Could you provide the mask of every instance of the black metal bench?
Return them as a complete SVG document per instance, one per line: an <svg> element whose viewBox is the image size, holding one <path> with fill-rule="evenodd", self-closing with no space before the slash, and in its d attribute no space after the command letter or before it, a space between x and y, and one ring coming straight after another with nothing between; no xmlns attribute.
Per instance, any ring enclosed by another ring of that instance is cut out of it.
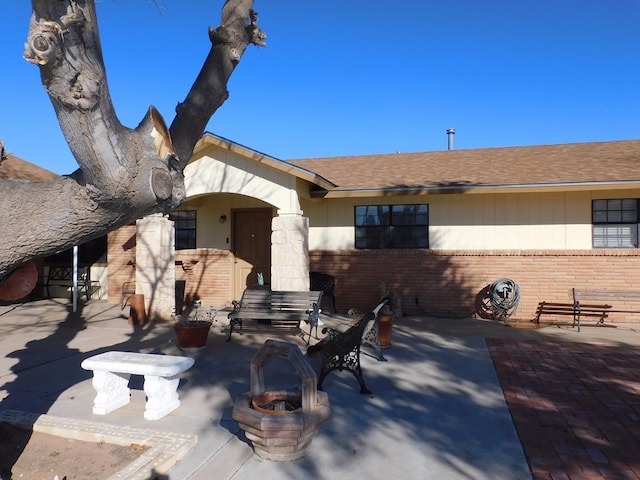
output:
<svg viewBox="0 0 640 480"><path fill-rule="evenodd" d="M544 314L561 315L569 315L573 317L573 327L577 327L580 332L581 317L593 317L597 318L597 324L602 325L610 313L640 313L640 309L628 308L614 308L612 304L615 300L625 304L631 304L640 302L640 290L585 289L573 288L571 292L573 299L573 303L562 303L542 302L538 305L535 322L539 323L540 316ZM585 299L587 301L597 301L608 302L599 304L591 303L584 303Z"/></svg>
<svg viewBox="0 0 640 480"><path fill-rule="evenodd" d="M323 291L323 297L331 301L333 313L337 313L335 301L336 301L334 292L335 286L335 277L332 275L315 271L309 273L310 281L310 289L313 291Z"/></svg>
<svg viewBox="0 0 640 480"><path fill-rule="evenodd" d="M609 312L613 306L604 304L592 304L568 303L546 302L543 301L538 304L535 321L539 325L541 315L564 316L571 316L573 321L572 327L577 327L579 333L581 324L582 317L596 317L597 323L602 324L607 317Z"/></svg>
<svg viewBox="0 0 640 480"><path fill-rule="evenodd" d="M47 275L44 281L44 285L47 298L51 298L51 287L56 287L73 288L73 267L66 265L49 265ZM84 294L87 300L90 300L92 292L92 283L89 274L89 267L78 267L77 282L77 287L80 295Z"/></svg>
<svg viewBox="0 0 640 480"><path fill-rule="evenodd" d="M360 363L360 356L361 346L366 335L374 326L378 318L379 311L389 299L384 299L371 311L363 316L360 320L345 331L327 328L322 330L327 336L314 345L308 347L307 356L311 359L321 357L321 365L318 380L318 389L322 390L323 381L329 373L335 370L347 370L355 376L360 386L360 393L367 394L372 393L366 387Z"/></svg>
<svg viewBox="0 0 640 480"><path fill-rule="evenodd" d="M320 311L319 307L322 296L322 291L274 291L267 289L245 289L240 301L233 301L234 309L228 315L229 322L227 342L231 339L231 335L235 332L242 334L247 333L262 333L291 334L304 335L300 326L303 320L309 324L309 336L307 343L309 342L313 328L317 329Z"/></svg>
<svg viewBox="0 0 640 480"><path fill-rule="evenodd" d="M594 301L602 301L613 304L615 302L623 303L623 306L637 304L640 302L640 290L589 289L584 289L572 288L574 303L581 308L585 305L582 304L583 300ZM640 308L620 308L611 306L607 310L608 313L627 313L636 314L640 313Z"/></svg>

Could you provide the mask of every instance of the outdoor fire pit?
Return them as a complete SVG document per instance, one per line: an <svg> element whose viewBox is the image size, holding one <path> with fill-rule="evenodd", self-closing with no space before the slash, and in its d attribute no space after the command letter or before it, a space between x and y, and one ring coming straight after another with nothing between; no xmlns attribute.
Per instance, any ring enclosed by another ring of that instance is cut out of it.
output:
<svg viewBox="0 0 640 480"><path fill-rule="evenodd" d="M302 396L300 390L279 390L277 391L267 391L258 395L253 396L251 403L252 408L260 412L267 414L283 414L298 413L302 411Z"/></svg>
<svg viewBox="0 0 640 480"><path fill-rule="evenodd" d="M251 361L251 391L237 397L231 418L237 421L252 444L255 453L263 459L282 461L294 460L303 456L308 452L313 437L330 417L332 413L327 393L317 390L317 375L296 344L274 340L267 340ZM271 357L278 357L289 361L300 378L301 385L292 388L284 386L266 389L263 370Z"/></svg>

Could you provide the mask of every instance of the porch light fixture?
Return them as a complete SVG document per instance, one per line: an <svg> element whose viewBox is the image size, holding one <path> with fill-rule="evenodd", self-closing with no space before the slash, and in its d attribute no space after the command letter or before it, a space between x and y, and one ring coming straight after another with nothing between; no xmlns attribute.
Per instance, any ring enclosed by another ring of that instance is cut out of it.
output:
<svg viewBox="0 0 640 480"><path fill-rule="evenodd" d="M219 217L219 221L222 225L223 224L227 221L227 216L224 214Z"/></svg>

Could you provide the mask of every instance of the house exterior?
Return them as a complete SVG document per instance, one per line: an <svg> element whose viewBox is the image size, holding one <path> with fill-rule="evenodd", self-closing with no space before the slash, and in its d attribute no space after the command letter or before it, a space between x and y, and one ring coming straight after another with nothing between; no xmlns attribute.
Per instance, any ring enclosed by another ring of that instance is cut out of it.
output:
<svg viewBox="0 0 640 480"><path fill-rule="evenodd" d="M215 307L228 307L247 287L256 284L259 272L274 289L292 290L308 288L308 271L319 271L336 276L337 310L370 308L379 300L381 283L399 293L406 314L426 313L453 317L469 315L481 308L486 287L502 277L514 280L521 290L517 318L533 318L539 301L569 301L571 288L637 288L640 283L638 231L640 223L640 140L338 157L282 161L207 132L201 139L185 171L188 198L186 204L170 216L175 222L175 245L166 246L175 255L167 257L175 269L170 284L175 280L187 303L196 297ZM108 288L110 301L120 301L122 283L140 279L138 228L132 224L108 235ZM637 320L631 314L617 313L609 317L618 320Z"/></svg>

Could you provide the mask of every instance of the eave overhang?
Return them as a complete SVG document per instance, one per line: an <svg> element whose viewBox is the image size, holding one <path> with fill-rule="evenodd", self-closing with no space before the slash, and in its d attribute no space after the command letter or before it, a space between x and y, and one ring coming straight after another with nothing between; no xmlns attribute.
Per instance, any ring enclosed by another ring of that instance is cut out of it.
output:
<svg viewBox="0 0 640 480"><path fill-rule="evenodd" d="M441 185L420 187L414 186L403 186L379 188L357 189L345 189L335 188L331 190L312 190L309 195L313 198L353 198L395 196L418 195L459 194L485 194L508 193L538 193L567 191L620 190L626 190L640 187L640 180L627 181L587 182L534 184L492 185L467 185L463 184Z"/></svg>

